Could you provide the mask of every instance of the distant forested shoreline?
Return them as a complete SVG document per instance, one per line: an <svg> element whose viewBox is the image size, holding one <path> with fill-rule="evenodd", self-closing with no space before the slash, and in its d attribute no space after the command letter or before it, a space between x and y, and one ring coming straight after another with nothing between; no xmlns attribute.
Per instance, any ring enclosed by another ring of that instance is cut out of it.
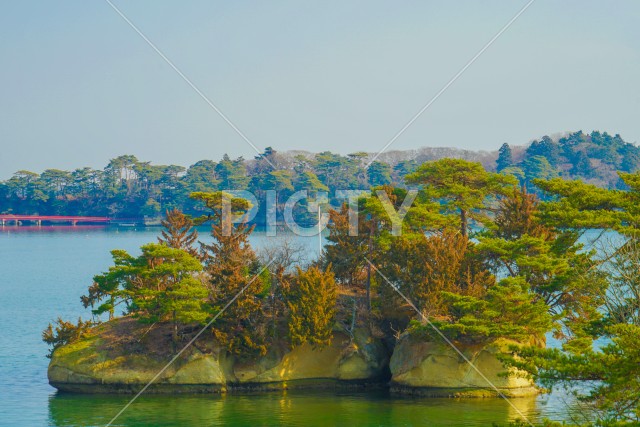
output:
<svg viewBox="0 0 640 427"><path fill-rule="evenodd" d="M485 169L515 176L533 192L537 192L532 180L557 178L576 179L608 189L625 187L616 172L634 172L640 169L640 147L623 140L621 136L595 131L588 133L578 131L556 138L545 136L526 146L511 146L505 143L495 152L465 150L450 148L424 148L416 150L386 152L374 159L374 153L356 152L345 156L327 151L318 153L297 151L279 152L270 147L254 159L232 158L225 154L219 161L201 160L186 168L178 165L154 165L128 154L112 159L103 170L82 167L72 171L49 169L39 173L19 169L11 178L0 182L0 214L95 215L119 218L157 218L175 207L190 215L200 214L200 207L188 196L194 192L209 192L223 190L243 190L251 192L260 202L265 201L266 190L276 190L278 195L277 210L280 219L285 201L296 191L307 190L311 198L320 192L328 192L330 205L339 206L343 200L336 197L336 190L366 190L383 185L405 186L405 176L415 171L422 163L443 158L459 158L482 163ZM301 209L296 212L298 222L313 221L313 214ZM259 212L254 221L257 225L264 221L264 212Z"/></svg>

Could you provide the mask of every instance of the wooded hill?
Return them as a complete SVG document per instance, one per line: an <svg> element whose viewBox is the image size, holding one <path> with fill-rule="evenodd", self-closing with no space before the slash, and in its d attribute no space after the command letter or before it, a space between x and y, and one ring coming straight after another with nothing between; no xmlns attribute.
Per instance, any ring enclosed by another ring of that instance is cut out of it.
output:
<svg viewBox="0 0 640 427"><path fill-rule="evenodd" d="M474 151L451 148L423 148L415 150L385 152L367 167L375 153L354 152L345 156L327 151L318 153L300 151L278 152L270 147L254 159L232 158L226 155L219 161L201 160L187 168L176 165L153 165L128 154L115 158L102 170L85 167L70 171L48 169L41 173L21 170L5 181L0 181L0 213L55 215L95 215L126 218L159 217L168 209L178 208L189 214L198 214L198 207L188 196L193 192L227 190L249 190L262 202L266 190L278 190L278 214L281 215L284 202L295 191L308 190L311 197L321 191L328 191L334 208L342 202L333 196L338 189L355 189L368 190L372 187L388 184L405 187L405 176L425 162L445 158L458 158L482 163L485 169L515 176L532 191L537 192L532 180L553 178L578 179L605 188L620 188L624 186L615 171L632 172L640 169L640 148L616 135L594 131L589 134L578 131L555 139L545 136L525 146L510 146L506 143L496 152ZM302 208L297 214L302 222L308 214ZM259 223L266 217L261 211L255 220Z"/></svg>

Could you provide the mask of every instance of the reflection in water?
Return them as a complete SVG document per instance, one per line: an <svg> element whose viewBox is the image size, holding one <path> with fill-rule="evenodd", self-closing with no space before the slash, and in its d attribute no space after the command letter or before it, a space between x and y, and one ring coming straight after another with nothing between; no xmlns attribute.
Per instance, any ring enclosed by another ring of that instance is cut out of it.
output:
<svg viewBox="0 0 640 427"><path fill-rule="evenodd" d="M240 426L244 425L261 426L330 426L335 425L370 426L485 426L493 423L504 424L519 417L508 403L501 399L436 399L392 397L383 391L362 393L290 392L244 395L189 395L165 396L151 395L143 396L128 408L114 424L121 426ZM84 396L58 393L51 396L49 403L49 423L53 426L81 426L104 425L127 403L131 396ZM539 412L536 402L537 398L519 398L512 401L528 417L538 420Z"/></svg>

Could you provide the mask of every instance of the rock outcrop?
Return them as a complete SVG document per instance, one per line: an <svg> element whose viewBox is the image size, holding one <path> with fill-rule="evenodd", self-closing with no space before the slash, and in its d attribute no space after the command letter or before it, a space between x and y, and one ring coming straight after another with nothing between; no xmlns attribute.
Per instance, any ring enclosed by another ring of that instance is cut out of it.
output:
<svg viewBox="0 0 640 427"><path fill-rule="evenodd" d="M309 387L351 386L387 382L389 355L381 341L373 338L363 330L357 330L353 338L342 332L336 332L331 345L323 348L314 348L306 343L291 350L284 345L274 346L265 356L246 359L231 355L216 345L190 347L156 379L148 390L152 392L220 392L238 390L264 390ZM145 339L149 344L132 345L130 341L125 344L112 337L119 335L118 324L133 323L124 319L101 325L93 330L90 336L57 349L53 354L48 373L50 384L62 391L90 393L124 393L137 392L153 378L171 360L171 355L159 355L152 350L153 337Z"/></svg>
<svg viewBox="0 0 640 427"><path fill-rule="evenodd" d="M502 338L486 345L456 343L456 346L466 358L461 357L449 344L425 341L407 332L401 336L396 345L390 361L391 378L391 389L396 392L436 397L492 397L499 394L493 386L497 388L501 394L512 397L539 394L539 389L529 380L513 370L508 371L497 357L498 353L505 351L509 344L518 344Z"/></svg>
<svg viewBox="0 0 640 427"><path fill-rule="evenodd" d="M496 355L515 342L502 339L487 345L455 343L477 370L446 343L430 342L410 332L405 332L397 342L391 356L382 341L373 337L364 329L357 330L353 337L343 332L336 331L331 344L321 348L315 348L307 344L290 349L283 341L271 347L266 355L248 358L230 354L210 338L199 340L163 370L172 357L170 335L160 330L148 331L134 320L125 318L102 324L93 329L85 338L59 348L53 353L48 372L50 384L62 391L89 393L135 393L154 379L147 391L159 393L177 393L278 390L296 388L358 387L368 385L390 385L393 392L439 397L489 397L498 395L492 384L505 396L525 396L540 392L532 382L513 371L507 372Z"/></svg>

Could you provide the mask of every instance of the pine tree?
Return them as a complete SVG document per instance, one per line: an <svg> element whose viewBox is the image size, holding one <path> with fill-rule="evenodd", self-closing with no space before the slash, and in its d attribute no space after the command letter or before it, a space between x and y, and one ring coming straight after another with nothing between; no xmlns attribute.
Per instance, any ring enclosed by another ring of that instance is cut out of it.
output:
<svg viewBox="0 0 640 427"><path fill-rule="evenodd" d="M161 237L158 238L158 242L173 248L184 250L194 256L199 255L193 244L197 241L198 235L197 231L193 227L193 221L179 210L175 208L169 212L167 209L165 218L160 224L165 228L161 232Z"/></svg>
<svg viewBox="0 0 640 427"><path fill-rule="evenodd" d="M226 153L215 167L216 174L220 181L219 184L219 188L226 190L245 190L250 179L247 175L246 166L242 157L232 160Z"/></svg>
<svg viewBox="0 0 640 427"><path fill-rule="evenodd" d="M479 237L478 249L496 275L523 278L532 291L547 304L550 311L555 314L563 313L564 321L577 326L578 319L588 320L598 316L595 310L599 303L604 280L594 267L593 253L584 250L577 233L556 229L549 224L541 221L540 205L535 197L523 189L515 191L501 200L497 210L494 227Z"/></svg>
<svg viewBox="0 0 640 427"><path fill-rule="evenodd" d="M503 143L498 152L499 154L497 160L497 171L500 172L505 169L513 165L512 151L508 143Z"/></svg>
<svg viewBox="0 0 640 427"><path fill-rule="evenodd" d="M348 211L348 206L345 202L340 211L330 210L330 221L328 225L329 233L327 240L333 243L325 247L324 260L326 266L331 265L337 280L352 289L363 284L364 267L367 263L365 259L368 253L368 246L370 242L371 226L362 213L358 219L358 227L355 233L350 233Z"/></svg>
<svg viewBox="0 0 640 427"><path fill-rule="evenodd" d="M571 174L575 177L591 178L595 176L595 169L592 165L588 156L582 151L579 151L575 153L573 161L573 166L571 170Z"/></svg>
<svg viewBox="0 0 640 427"><path fill-rule="evenodd" d="M525 186L520 189L514 188L513 191L500 200L495 218L496 233L499 237L511 240L515 240L525 235L538 236L548 235L552 233L549 227L545 227L535 216L539 208L538 198L533 194L528 193Z"/></svg>
<svg viewBox="0 0 640 427"><path fill-rule="evenodd" d="M207 289L200 279L199 274L202 270L202 265L199 260L184 250L170 247L160 244L151 243L141 246L141 256L134 257L122 250L113 250L114 266L110 267L109 271L94 277L94 283L89 289L89 295L81 297L85 308L107 300L92 311L97 315L108 312L110 321L114 316L114 311L117 304L125 303L129 314L144 322L172 322L174 343L178 340L180 324L203 323L209 315L208 307L205 303L207 295Z"/></svg>
<svg viewBox="0 0 640 427"><path fill-rule="evenodd" d="M281 324L288 309L286 301L286 296L292 280L290 272L288 274L282 264L276 264L274 261L275 267L275 273L265 269L265 277L262 282L268 284L268 295L264 305L265 321L267 316L270 327L269 334L274 341L279 338L281 329Z"/></svg>
<svg viewBox="0 0 640 427"><path fill-rule="evenodd" d="M110 320L114 319L115 314L115 307L121 304L130 305L131 301L129 294L126 291L135 277L140 261L133 257L124 250L112 250L111 253L114 265L107 272L94 276L93 283L88 289L87 295L81 296L81 302L85 308L92 307L92 314L99 316L107 312Z"/></svg>
<svg viewBox="0 0 640 427"><path fill-rule="evenodd" d="M297 275L290 288L287 297L287 303L290 311L289 320L289 333L292 345L295 346L306 343L316 346L325 346L330 344L333 336L333 329L335 321L337 294L335 279L330 269L323 271L316 267L311 267L305 271L298 268Z"/></svg>
<svg viewBox="0 0 640 427"><path fill-rule="evenodd" d="M212 223L213 244L202 244L202 250L205 255L205 271L208 277L209 300L214 310L219 309L236 296L244 287L248 286L220 317L214 326L213 335L235 353L250 352L266 353L264 316L261 295L265 292L263 279L252 277L258 270L257 258L247 239L255 227L242 223L234 227L230 224Z"/></svg>
<svg viewBox="0 0 640 427"><path fill-rule="evenodd" d="M487 289L495 284L495 279L476 256L473 244L467 237L450 230L428 236L421 234L406 234L393 240L381 263L381 270L385 276L399 290L411 300L418 309L426 315L443 318L449 316L449 305L442 297L443 292L480 297L484 295ZM382 301L394 301L396 307L404 305L404 300L398 297L395 291L388 286L382 286L381 291Z"/></svg>
<svg viewBox="0 0 640 427"><path fill-rule="evenodd" d="M186 251L157 244L148 244L141 247L142 255L134 262L137 267L135 273L130 282L127 290L132 299L133 315L146 322L157 322L170 321L173 327L173 337L174 343L178 341L179 328L180 324L199 323L204 323L210 314L205 301L207 294L207 288L196 276L202 269L201 262Z"/></svg>
<svg viewBox="0 0 640 427"><path fill-rule="evenodd" d="M582 298L575 301L597 312L590 316L572 309L561 312L565 327L572 333L562 336L562 348L544 349L532 347L519 349L508 364L528 372L546 387L580 383L578 397L597 410L598 425L636 425L640 420L640 385L638 381L640 362L640 327L638 323L640 302L638 286L638 256L637 243L639 224L640 174L619 174L628 187L627 191L605 190L577 181L566 182L561 180L537 181L537 185L555 196L553 201L542 203L540 218L548 225L553 225L561 236L565 233L579 234L594 229L617 231L616 238L604 244L604 260L593 259L585 265L575 261L577 255L561 247L556 252L568 258L566 271L571 273L564 277L551 277L554 287L570 295L580 294L586 284L592 288L596 298ZM590 274L572 274L599 271L606 279ZM525 260L528 264L541 264L539 260ZM597 341L604 344L595 345Z"/></svg>
<svg viewBox="0 0 640 427"><path fill-rule="evenodd" d="M546 157L539 155L535 155L526 158L521 165L525 175L525 182L530 186L534 181L539 179L548 180L558 177L559 173L558 169L550 163Z"/></svg>
<svg viewBox="0 0 640 427"><path fill-rule="evenodd" d="M463 236L468 235L470 222L474 221L481 225L490 221L488 207L489 200L504 193L514 186L517 182L513 176L487 172L480 163L465 161L467 160L446 158L441 160L423 163L414 173L407 175L406 180L408 184L418 184L423 186L422 192L424 197L431 201L436 200L440 202L442 214L458 216L458 228Z"/></svg>
<svg viewBox="0 0 640 427"><path fill-rule="evenodd" d="M497 285L489 289L484 296L478 297L449 292L442 293L444 300L450 307L451 316L447 322L434 321L439 330L447 335L452 339L485 343L497 338L506 338L525 343L542 339L552 326L552 318L547 309L547 305L542 301L535 298L522 278L509 278L503 280Z"/></svg>
<svg viewBox="0 0 640 427"><path fill-rule="evenodd" d="M262 298L268 291L268 276L253 277L260 270L257 258L247 239L255 227L242 222L234 227L233 220L244 216L252 206L247 200L235 197L223 191L213 193L193 193L190 197L205 203L210 210L210 214L200 220L212 222L211 234L214 241L210 244L201 244L201 252L204 260L209 292L209 303L214 311L219 310L235 297L234 301L219 318L213 329L213 335L231 351L237 353L257 352L262 354L266 353L265 339L266 335L266 324L263 311Z"/></svg>
<svg viewBox="0 0 640 427"><path fill-rule="evenodd" d="M210 221L215 224L221 224L224 226L222 231L226 234L230 234L232 230L233 220L242 219L244 216L252 207L251 203L245 199L239 197L235 197L227 192L222 191L212 192L213 193L199 192L190 193L190 198L202 202L209 210L208 214L199 218L195 223L200 224Z"/></svg>
<svg viewBox="0 0 640 427"><path fill-rule="evenodd" d="M391 166L385 162L375 161L371 163L368 169L368 183L373 187L381 186L390 184L392 182L391 173Z"/></svg>
<svg viewBox="0 0 640 427"><path fill-rule="evenodd" d="M90 321L83 321L82 318L78 318L77 324L64 320L59 316L55 323L55 326L50 323L46 329L42 333L42 340L52 347L47 357L51 358L55 350L60 347L74 342L87 335L91 327L95 324Z"/></svg>

